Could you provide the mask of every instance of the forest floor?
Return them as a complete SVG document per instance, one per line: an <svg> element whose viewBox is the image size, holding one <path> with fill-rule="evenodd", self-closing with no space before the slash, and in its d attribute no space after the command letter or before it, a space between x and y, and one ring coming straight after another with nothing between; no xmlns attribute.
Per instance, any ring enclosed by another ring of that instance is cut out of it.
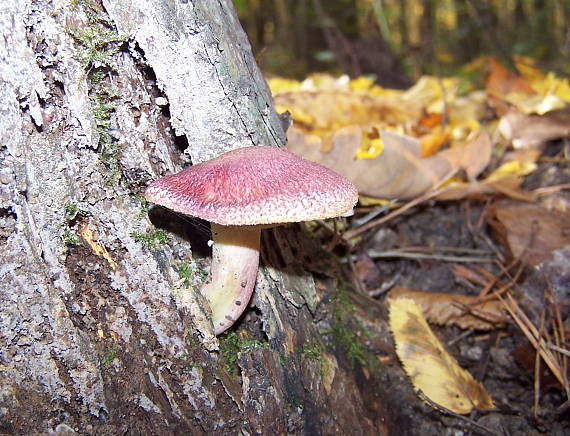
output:
<svg viewBox="0 0 570 436"><path fill-rule="evenodd" d="M530 264L524 254L513 256L509 231L515 232L516 225L497 226L497 208L507 200L496 197L483 197L479 200L467 199L459 201L425 203L367 232L352 252L357 254L354 263L343 268L355 293L372 295L381 307L387 307L390 291L394 287L433 292L478 296L483 288L500 292L508 291L519 302L519 307L535 325L551 338L556 336L556 316L563 321L562 335L568 331L570 252L568 244L550 256ZM485 428L476 427L458 415L443 412L423 401L417 396L394 351L386 348L386 341L376 341L373 333L362 338L369 352L373 353L380 363L375 382L383 387L383 400L393 415L392 434L429 435L487 434L504 435L545 435L560 436L570 434L570 409L564 389L542 359L536 359L536 350L511 317L506 324L484 329L467 329L452 325L431 325L436 335L459 364L483 384L496 405L492 410L472 411L469 418ZM538 169L524 180L523 187L529 190L570 183L570 173L568 140L548 144L538 162ZM369 299L355 299L356 313L367 327L388 323L388 310L371 311ZM420 247L429 258L404 258L399 255L405 247ZM567 354L558 354L557 358L567 378ZM556 191L557 201L570 202L568 191ZM473 253L491 258L489 263L477 263ZM390 258L375 258L375 253L393 253ZM543 218L539 214L531 218L539 224ZM353 219L361 218L364 211L359 210ZM526 217L522 215L514 221L525 222ZM569 232L565 220L561 231ZM559 339L567 351L569 343Z"/></svg>

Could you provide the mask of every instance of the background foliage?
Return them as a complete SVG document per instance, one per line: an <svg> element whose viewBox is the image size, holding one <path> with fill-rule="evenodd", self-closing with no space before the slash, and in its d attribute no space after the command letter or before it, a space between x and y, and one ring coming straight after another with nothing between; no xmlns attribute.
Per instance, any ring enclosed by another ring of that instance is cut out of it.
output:
<svg viewBox="0 0 570 436"><path fill-rule="evenodd" d="M241 21L248 34L258 61L264 71L282 76L300 78L314 71L343 72L355 77L364 74L374 74L382 86L407 87L423 74L459 75L463 66L483 55L491 55L509 64L513 54L528 56L540 61L543 68L560 73L568 72L568 60L570 53L570 1L563 0L326 0L233 0Z"/></svg>

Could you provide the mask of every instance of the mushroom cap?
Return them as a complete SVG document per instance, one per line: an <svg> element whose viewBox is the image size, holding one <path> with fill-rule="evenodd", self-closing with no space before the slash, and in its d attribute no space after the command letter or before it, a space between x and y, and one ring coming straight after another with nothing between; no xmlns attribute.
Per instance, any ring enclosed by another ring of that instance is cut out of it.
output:
<svg viewBox="0 0 570 436"><path fill-rule="evenodd" d="M198 217L222 225L267 225L327 218L338 216L352 209L358 200L357 188L344 177L321 165L304 159L288 151L270 146L253 146L233 150L215 158L187 168L176 174L166 176L151 183L144 192L147 200L183 214Z"/></svg>

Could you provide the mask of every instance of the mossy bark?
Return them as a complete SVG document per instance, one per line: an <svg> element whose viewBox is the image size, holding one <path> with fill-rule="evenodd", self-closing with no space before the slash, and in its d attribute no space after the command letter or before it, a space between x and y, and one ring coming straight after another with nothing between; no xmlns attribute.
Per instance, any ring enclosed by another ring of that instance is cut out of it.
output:
<svg viewBox="0 0 570 436"><path fill-rule="evenodd" d="M317 292L312 276L303 270L303 235L290 229L264 231L262 257L265 267L260 270L253 304L236 328L239 335L265 342L270 346L244 348L237 357L238 367L230 374L211 330L204 301L198 292L204 260L197 260L190 249L196 247L187 221L163 211L152 211L153 221L167 231L157 233L140 194L148 182L164 175L236 147L246 145L283 145L284 131L230 1L106 0L101 4L94 0L25 0L0 5L0 94L2 102L0 128L0 433L19 434L239 434L386 434L387 416L379 396L366 393L366 372L352 369L324 345L315 318L326 307L327 289Z"/></svg>

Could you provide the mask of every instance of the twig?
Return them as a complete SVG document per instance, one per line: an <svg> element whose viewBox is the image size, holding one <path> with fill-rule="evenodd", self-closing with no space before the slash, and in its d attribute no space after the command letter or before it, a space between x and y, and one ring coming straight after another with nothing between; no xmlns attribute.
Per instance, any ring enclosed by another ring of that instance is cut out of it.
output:
<svg viewBox="0 0 570 436"><path fill-rule="evenodd" d="M389 210L391 206L395 204L398 200L391 200L386 204L381 206L377 206L373 208L373 210L368 213L361 218L355 219L351 222L350 228L355 228L365 224L379 215Z"/></svg>
<svg viewBox="0 0 570 436"><path fill-rule="evenodd" d="M491 258L464 256L466 257L435 254L416 253L398 250L381 251L373 250L368 250L367 253L371 258L396 258L419 259L425 259L438 260L448 262L482 263L492 263L496 261Z"/></svg>
<svg viewBox="0 0 570 436"><path fill-rule="evenodd" d="M492 251L480 249L470 248L465 247L443 246L406 246L408 247L403 247L397 250L404 252L420 252L424 253L443 252L463 253L478 254L492 254Z"/></svg>
<svg viewBox="0 0 570 436"><path fill-rule="evenodd" d="M542 188L538 188L532 191L536 196L550 195L565 189L570 189L570 184L559 184L561 185L556 185L544 187Z"/></svg>
<svg viewBox="0 0 570 436"><path fill-rule="evenodd" d="M451 340L447 342L447 346L450 347L454 346L456 343L473 334L474 330L469 329L460 334Z"/></svg>
<svg viewBox="0 0 570 436"><path fill-rule="evenodd" d="M553 303L553 307L555 324L555 330L554 328L556 342L558 347L566 343L566 339L565 326L562 320L562 318L555 294L552 288L552 283L548 279L548 292L550 296ZM561 359L559 363L562 368L562 373L564 376L566 383L566 390L567 398L570 398L570 387L567 376L568 370L568 360L565 353L560 354Z"/></svg>
<svg viewBox="0 0 570 436"><path fill-rule="evenodd" d="M383 217L371 221L358 228L348 230L348 231L343 234L344 239L348 240L363 233L372 228L380 225L400 215L406 211L426 201L435 197L448 190L448 186L434 190L432 190L421 196L409 202L400 208Z"/></svg>
<svg viewBox="0 0 570 436"><path fill-rule="evenodd" d="M391 279L385 282L378 288L371 290L367 291L367 294L371 297L377 297L391 290L401 277L401 272L397 272Z"/></svg>
<svg viewBox="0 0 570 436"><path fill-rule="evenodd" d="M474 239L481 239L495 253L497 257L500 261L504 261L504 257L500 250L496 247L494 243L485 234L480 231L482 226L489 207L489 203L486 204L479 218L475 227L471 221L471 211L470 202L466 202L465 210L467 227Z"/></svg>

